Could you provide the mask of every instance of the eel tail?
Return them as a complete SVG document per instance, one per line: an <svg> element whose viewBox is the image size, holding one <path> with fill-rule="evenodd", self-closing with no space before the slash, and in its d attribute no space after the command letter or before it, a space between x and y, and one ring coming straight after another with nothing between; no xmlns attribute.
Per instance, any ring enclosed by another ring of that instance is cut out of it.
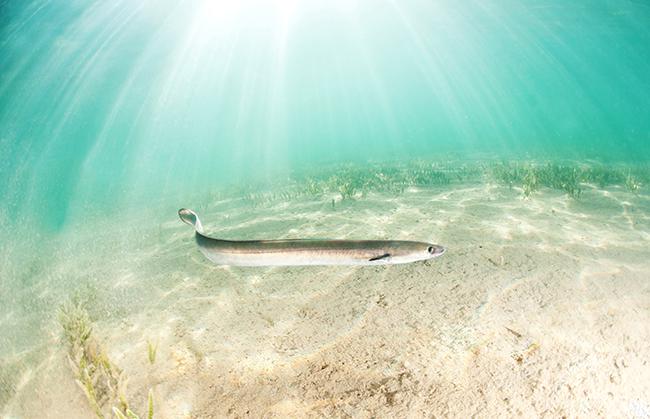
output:
<svg viewBox="0 0 650 419"><path fill-rule="evenodd" d="M178 212L180 219L185 223L192 226L198 234L203 234L203 227L199 218L197 214L193 211L189 209L181 208Z"/></svg>

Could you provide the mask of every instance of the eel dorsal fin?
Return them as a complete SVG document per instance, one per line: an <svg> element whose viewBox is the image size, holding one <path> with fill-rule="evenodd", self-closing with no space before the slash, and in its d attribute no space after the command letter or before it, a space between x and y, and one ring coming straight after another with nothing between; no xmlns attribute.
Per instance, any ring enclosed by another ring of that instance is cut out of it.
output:
<svg viewBox="0 0 650 419"><path fill-rule="evenodd" d="M374 257L368 260L371 261L375 261L382 260L390 258L390 253L385 253L385 254Z"/></svg>

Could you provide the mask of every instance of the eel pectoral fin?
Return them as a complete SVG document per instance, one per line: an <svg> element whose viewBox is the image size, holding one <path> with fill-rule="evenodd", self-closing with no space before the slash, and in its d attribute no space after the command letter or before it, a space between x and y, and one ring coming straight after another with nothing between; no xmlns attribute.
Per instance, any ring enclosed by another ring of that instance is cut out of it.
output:
<svg viewBox="0 0 650 419"><path fill-rule="evenodd" d="M197 214L193 211L189 209L181 208L178 212L180 219L185 223L194 227L195 231L199 233L203 233L203 228L199 218Z"/></svg>
<svg viewBox="0 0 650 419"><path fill-rule="evenodd" d="M369 259L369 261L376 261L381 260L388 259L391 257L390 253L385 253L385 254L374 257Z"/></svg>

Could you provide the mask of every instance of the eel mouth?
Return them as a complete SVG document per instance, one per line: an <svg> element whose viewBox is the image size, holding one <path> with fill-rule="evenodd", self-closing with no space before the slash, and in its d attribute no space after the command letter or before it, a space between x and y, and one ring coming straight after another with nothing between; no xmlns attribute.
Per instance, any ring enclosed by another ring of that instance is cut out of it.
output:
<svg viewBox="0 0 650 419"><path fill-rule="evenodd" d="M446 248L442 246L438 245L432 245L427 249L432 258L433 257L438 257L442 255L446 252Z"/></svg>

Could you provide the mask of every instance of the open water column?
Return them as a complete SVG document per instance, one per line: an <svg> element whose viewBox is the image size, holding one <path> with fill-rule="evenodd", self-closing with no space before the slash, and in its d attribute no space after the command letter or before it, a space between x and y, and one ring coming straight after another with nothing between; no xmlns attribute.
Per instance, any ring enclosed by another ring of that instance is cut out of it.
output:
<svg viewBox="0 0 650 419"><path fill-rule="evenodd" d="M314 0L143 0L0 0L0 417L150 417L495 416L650 417L650 325L650 250L650 6L646 1L472 0ZM443 244L449 249L443 258L401 266L243 268L212 265L199 254L191 232L176 216L181 206L197 210L209 235L232 240L302 238L413 240Z"/></svg>

